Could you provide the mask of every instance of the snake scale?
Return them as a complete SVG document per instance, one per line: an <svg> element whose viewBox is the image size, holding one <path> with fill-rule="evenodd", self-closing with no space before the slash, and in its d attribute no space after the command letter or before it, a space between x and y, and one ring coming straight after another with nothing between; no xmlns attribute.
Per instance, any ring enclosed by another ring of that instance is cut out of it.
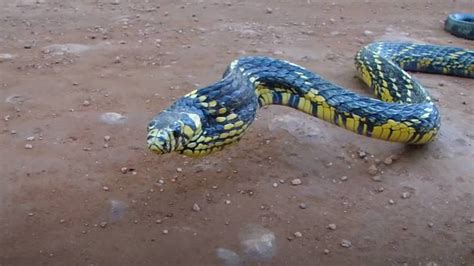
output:
<svg viewBox="0 0 474 266"><path fill-rule="evenodd" d="M149 123L147 141L149 150L161 154L175 151L190 156L202 156L222 149L227 145L237 142L244 134L254 120L258 109L263 106L272 104L288 106L358 134L382 140L412 144L424 144L433 140L438 133L440 125L440 111L421 84L411 77L406 71L424 72L474 78L474 51L460 48L427 44L392 42L375 42L364 47L355 55L355 64L359 76L374 92L379 99L363 96L347 90L298 65L282 60L261 56L247 56L234 61L227 68L222 79L213 84L193 91L175 101L171 106L161 112Z"/></svg>

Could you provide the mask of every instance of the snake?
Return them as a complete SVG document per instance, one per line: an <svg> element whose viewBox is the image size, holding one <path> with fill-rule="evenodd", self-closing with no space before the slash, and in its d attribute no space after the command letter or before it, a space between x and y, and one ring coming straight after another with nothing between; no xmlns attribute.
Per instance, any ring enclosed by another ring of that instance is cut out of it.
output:
<svg viewBox="0 0 474 266"><path fill-rule="evenodd" d="M230 63L219 81L192 91L178 99L151 119L147 129L147 145L149 150L159 154L175 152L193 157L202 156L218 151L240 140L255 120L257 111L263 106L272 105L280 105L293 108L355 133L377 139L414 145L421 145L433 141L439 133L441 121L439 108L422 85L406 71L448 75L469 78L474 78L474 51L457 47L407 42L378 41L369 44L360 49L354 57L357 76L376 94L374 98L355 93L328 80L302 66L280 59L264 56L243 56Z"/></svg>

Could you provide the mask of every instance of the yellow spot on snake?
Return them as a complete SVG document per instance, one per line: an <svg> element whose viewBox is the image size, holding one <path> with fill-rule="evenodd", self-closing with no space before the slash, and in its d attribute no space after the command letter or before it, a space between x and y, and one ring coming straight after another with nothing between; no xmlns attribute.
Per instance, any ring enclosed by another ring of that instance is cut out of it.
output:
<svg viewBox="0 0 474 266"><path fill-rule="evenodd" d="M194 132L190 127L185 125L183 128L183 131L186 136L191 137L193 136Z"/></svg>
<svg viewBox="0 0 474 266"><path fill-rule="evenodd" d="M209 102L209 107L215 107L217 104L218 103L214 100L213 100Z"/></svg>
<svg viewBox="0 0 474 266"><path fill-rule="evenodd" d="M226 117L217 117L216 120L216 122L221 123L225 121L226 121Z"/></svg>
<svg viewBox="0 0 474 266"><path fill-rule="evenodd" d="M227 116L227 120L232 120L236 118L237 116L238 115L234 113L232 114L231 114Z"/></svg>
<svg viewBox="0 0 474 266"><path fill-rule="evenodd" d="M234 124L229 123L229 124L224 125L224 130L229 130L233 128L234 128Z"/></svg>
<svg viewBox="0 0 474 266"><path fill-rule="evenodd" d="M242 126L244 123L243 121L237 121L236 123L235 121L235 126L238 127ZM243 127L244 130L246 127Z"/></svg>
<svg viewBox="0 0 474 266"><path fill-rule="evenodd" d="M197 99L202 102L206 100L207 98L207 96L203 95L204 96L201 96Z"/></svg>

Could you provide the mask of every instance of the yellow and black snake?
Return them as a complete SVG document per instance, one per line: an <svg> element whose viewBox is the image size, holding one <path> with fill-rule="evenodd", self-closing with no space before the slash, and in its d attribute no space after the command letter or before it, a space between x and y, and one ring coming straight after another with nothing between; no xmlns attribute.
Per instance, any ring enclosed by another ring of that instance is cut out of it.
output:
<svg viewBox="0 0 474 266"><path fill-rule="evenodd" d="M330 82L302 67L286 61L260 56L243 57L232 62L225 72L221 80L209 86L193 91L179 99L153 119L148 126L148 148L160 154L174 151L192 156L200 156L209 154L239 140L254 120L258 109L265 105L275 104L289 106L359 134L383 140L413 144L425 144L434 139L440 127L440 114L438 108L423 87L404 70L474 78L474 51L460 48L423 44L388 42L377 42L368 45L360 50L355 57L356 68L360 77L375 93L379 99L362 96Z"/></svg>

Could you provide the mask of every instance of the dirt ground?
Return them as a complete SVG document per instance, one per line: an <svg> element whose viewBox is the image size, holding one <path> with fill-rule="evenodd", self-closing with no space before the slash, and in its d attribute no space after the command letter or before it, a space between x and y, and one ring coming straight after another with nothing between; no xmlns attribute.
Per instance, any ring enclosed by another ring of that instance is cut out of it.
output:
<svg viewBox="0 0 474 266"><path fill-rule="evenodd" d="M193 159L174 154L159 156L146 150L146 125L151 118L178 97L196 88L218 80L228 63L241 55L260 54L283 58L302 65L339 84L363 94L371 94L354 76L353 56L359 48L375 40L402 40L459 46L474 50L474 42L456 38L443 31L442 22L450 11L474 12L473 0L441 1L373 0L223 1L144 1L1 0L0 5L0 170L0 265L474 265L474 105L473 80L438 75L414 74L438 102L443 116L441 133L435 142L419 149L388 143L356 135L289 108L274 106L260 110L258 118L241 142L219 153L200 159ZM103 113L114 112L122 115L119 120L104 120ZM293 179L301 179L301 185L292 185Z"/></svg>

